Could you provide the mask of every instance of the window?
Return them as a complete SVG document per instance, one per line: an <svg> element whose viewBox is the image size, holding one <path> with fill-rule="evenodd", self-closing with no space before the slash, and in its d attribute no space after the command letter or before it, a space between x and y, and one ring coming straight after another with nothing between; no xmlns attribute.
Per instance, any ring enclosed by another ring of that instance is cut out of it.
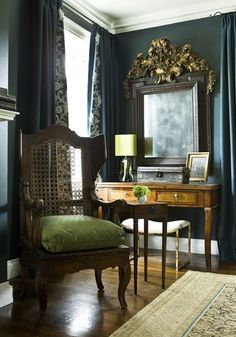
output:
<svg viewBox="0 0 236 337"><path fill-rule="evenodd" d="M87 100L87 90L88 68L89 53L90 33L67 18L65 18L65 55L66 53L65 63L67 82L68 109L69 119L69 127L73 130L80 136L88 136Z"/></svg>

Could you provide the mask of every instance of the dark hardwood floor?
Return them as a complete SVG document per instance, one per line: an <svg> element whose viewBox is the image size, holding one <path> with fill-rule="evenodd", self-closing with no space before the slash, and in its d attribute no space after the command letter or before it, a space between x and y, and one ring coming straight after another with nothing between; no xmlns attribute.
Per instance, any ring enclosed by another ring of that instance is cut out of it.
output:
<svg viewBox="0 0 236 337"><path fill-rule="evenodd" d="M103 337L108 336L127 321L136 313L162 292L161 285L161 259L160 252L151 252L149 259L148 278L147 282L143 282L143 258L139 258L138 296L133 294L133 279L132 277L126 293L126 299L129 307L125 310L120 308L117 296L117 269L109 269L103 272L103 280L105 288L104 292L98 292L96 287L94 275L93 271L82 271L76 274L67 275L49 280L48 295L48 307L43 322L39 323L37 320L38 314L38 302L34 293L29 297L15 302L0 309L0 337L63 337L69 336L84 337ZM168 252L167 259L166 288L176 281L176 277L181 277L188 269L184 269L176 275L175 270L175 258L174 253ZM220 264L217 257L212 256L212 272L230 274L236 274L236 264ZM204 255L192 255L191 270L206 271ZM16 298L20 287L20 279L16 279L11 282L14 286L14 294ZM182 258L187 256L182 253Z"/></svg>

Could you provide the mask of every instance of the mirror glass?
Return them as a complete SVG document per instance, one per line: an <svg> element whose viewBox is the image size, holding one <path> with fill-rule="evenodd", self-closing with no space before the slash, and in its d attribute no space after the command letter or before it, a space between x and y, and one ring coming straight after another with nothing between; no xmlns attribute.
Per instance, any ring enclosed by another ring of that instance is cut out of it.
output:
<svg viewBox="0 0 236 337"><path fill-rule="evenodd" d="M187 153L191 152L206 151L211 151L211 128L209 106L209 96L206 91L206 78L204 73L192 73L179 78L175 83L169 84L157 84L154 79L146 78L135 80L132 84L131 117L134 132L137 133L137 146L138 152L136 160L138 166L185 166Z"/></svg>
<svg viewBox="0 0 236 337"><path fill-rule="evenodd" d="M194 135L194 106L196 106L196 102L193 102L194 96L190 87L190 89L166 92L162 92L153 94L148 94L144 95L144 139L145 145L144 157L185 157L187 153L192 151L195 147L193 135Z"/></svg>

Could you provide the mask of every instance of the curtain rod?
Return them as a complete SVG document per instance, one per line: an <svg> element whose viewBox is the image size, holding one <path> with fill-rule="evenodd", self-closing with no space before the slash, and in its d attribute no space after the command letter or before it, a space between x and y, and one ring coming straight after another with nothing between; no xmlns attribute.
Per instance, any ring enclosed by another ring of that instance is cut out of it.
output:
<svg viewBox="0 0 236 337"><path fill-rule="evenodd" d="M213 17L217 16L221 16L222 14L222 12L218 11L214 13L213 16Z"/></svg>
<svg viewBox="0 0 236 337"><path fill-rule="evenodd" d="M86 21L92 24L94 24L94 21L92 20L84 14L78 11L78 9L77 9L73 6L65 1L63 1L63 5L68 9L75 13L77 15L84 19Z"/></svg>
<svg viewBox="0 0 236 337"><path fill-rule="evenodd" d="M229 12L223 13L221 11L217 11L213 14L214 15L210 14L210 17L215 17L224 15L228 14L235 13L235 11L231 12L233 11Z"/></svg>

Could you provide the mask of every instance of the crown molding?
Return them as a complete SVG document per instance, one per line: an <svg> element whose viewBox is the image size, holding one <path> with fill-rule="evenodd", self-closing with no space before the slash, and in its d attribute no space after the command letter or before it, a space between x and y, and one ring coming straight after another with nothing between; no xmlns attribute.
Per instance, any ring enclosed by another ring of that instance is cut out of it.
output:
<svg viewBox="0 0 236 337"><path fill-rule="evenodd" d="M232 12L236 10L236 5L234 0L225 2L225 6L221 1L214 1L214 9L212 6L212 1L205 2L203 8L201 4L185 6L184 9L180 8L171 10L165 10L147 15L136 17L132 17L124 19L117 20L112 23L112 29L115 34L120 33L138 30L156 27L171 24L204 18L212 16L217 12L224 13Z"/></svg>
<svg viewBox="0 0 236 337"><path fill-rule="evenodd" d="M128 18L114 20L111 16L107 16L102 14L83 0L64 0L63 3L69 8L88 21L95 22L102 27L114 34L150 28L187 21L204 18L211 16L218 12L223 13L233 12L236 11L236 7L235 0L228 0L223 2L222 0L204 2L204 7L202 3L194 5L190 5L175 9L155 12L149 15L137 16L135 17L131 16Z"/></svg>

